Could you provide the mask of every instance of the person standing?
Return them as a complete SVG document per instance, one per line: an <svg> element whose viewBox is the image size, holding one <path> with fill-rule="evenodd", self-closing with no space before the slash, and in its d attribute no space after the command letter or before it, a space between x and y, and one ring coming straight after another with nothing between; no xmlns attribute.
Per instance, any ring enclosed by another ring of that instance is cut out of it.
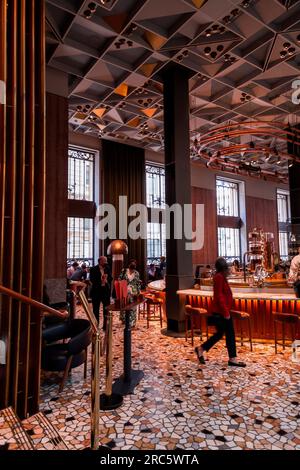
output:
<svg viewBox="0 0 300 470"><path fill-rule="evenodd" d="M150 264L148 271L148 282L151 282L156 280L157 278L155 265L153 264L154 263Z"/></svg>
<svg viewBox="0 0 300 470"><path fill-rule="evenodd" d="M299 250L299 254L292 259L288 278L289 283L293 283L294 289L298 298L300 298L300 247Z"/></svg>
<svg viewBox="0 0 300 470"><path fill-rule="evenodd" d="M90 269L90 281L92 285L90 294L92 299L93 311L96 318L99 322L100 308L101 302L103 306L103 329L105 332L107 320L107 314L106 307L110 304L111 290L112 275L105 256L101 256L98 261L98 264Z"/></svg>
<svg viewBox="0 0 300 470"><path fill-rule="evenodd" d="M158 268L157 269L157 279L164 279L166 272L166 260L165 256L161 256L160 259L160 263Z"/></svg>
<svg viewBox="0 0 300 470"><path fill-rule="evenodd" d="M79 266L79 263L75 261L76 262L73 262L71 266L67 269L67 279L71 279L72 276L76 270Z"/></svg>
<svg viewBox="0 0 300 470"><path fill-rule="evenodd" d="M128 268L124 268L120 273L119 280L126 280L128 289L128 294L129 298L133 301L135 297L139 295L141 290L141 281L139 276L139 272L137 270L137 265L136 260L132 259L129 263ZM134 327L136 323L136 308L130 310L129 316L130 320L130 327ZM125 322L125 313L121 312L120 318L122 322Z"/></svg>
<svg viewBox="0 0 300 470"><path fill-rule="evenodd" d="M213 298L211 322L216 328L216 333L212 336L204 343L199 347L195 349L199 362L203 364L205 363L204 352L208 352L218 341L222 339L225 333L226 339L226 345L229 357L228 366L245 367L246 364L237 360L235 336L233 321L230 315L230 311L233 303L233 297L232 292L227 280L230 271L227 261L223 258L218 258L215 265L216 271L214 278L214 294Z"/></svg>
<svg viewBox="0 0 300 470"><path fill-rule="evenodd" d="M237 260L234 260L231 268L231 272L232 274L236 274L240 272L240 265L239 260L235 259Z"/></svg>

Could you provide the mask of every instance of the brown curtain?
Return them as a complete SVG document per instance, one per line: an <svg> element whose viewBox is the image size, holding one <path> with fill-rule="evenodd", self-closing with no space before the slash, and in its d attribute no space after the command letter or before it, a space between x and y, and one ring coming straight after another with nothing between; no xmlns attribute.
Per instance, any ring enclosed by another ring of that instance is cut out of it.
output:
<svg viewBox="0 0 300 470"><path fill-rule="evenodd" d="M146 204L145 175L145 157L143 149L138 148L104 140L102 144L103 180L103 202L111 204L116 208L117 214L117 234L118 236L119 196L127 196L128 200L128 207L137 203ZM136 259L141 278L145 281L146 259L146 240L140 239L134 240L128 239L124 239L128 246L128 256L125 262L132 258ZM112 240L106 240L104 246L105 254L108 245ZM128 218L128 225L130 222L130 218Z"/></svg>

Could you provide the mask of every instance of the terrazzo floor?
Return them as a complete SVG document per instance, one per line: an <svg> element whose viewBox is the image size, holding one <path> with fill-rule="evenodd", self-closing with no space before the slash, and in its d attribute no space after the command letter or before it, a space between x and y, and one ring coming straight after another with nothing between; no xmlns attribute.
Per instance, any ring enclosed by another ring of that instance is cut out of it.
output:
<svg viewBox="0 0 300 470"><path fill-rule="evenodd" d="M118 450L161 450L184 449L192 450L209 449L248 450L252 449L291 450L300 450L300 364L292 363L290 347L282 354L275 355L273 345L254 344L254 352L250 352L248 345L238 347L239 357L247 363L247 368L241 369L228 367L224 342L219 343L209 354L206 364L200 366L190 342L182 338L167 337L161 334L158 322L152 322L147 330L145 319L140 321L132 333L132 344L133 368L143 370L145 376L132 395L125 396L123 406L114 411L101 412L100 419L101 445ZM90 388L89 377L83 381L83 366L73 370L63 392L58 396L58 386L53 381L54 375L47 376L42 386L41 409L56 428L70 449L81 449L90 445ZM114 364L113 373L115 378L121 374L123 365L122 342L122 329L117 320L114 329ZM51 441L39 430L39 434L30 433L38 449L51 448ZM102 391L105 372L103 357L101 363Z"/></svg>

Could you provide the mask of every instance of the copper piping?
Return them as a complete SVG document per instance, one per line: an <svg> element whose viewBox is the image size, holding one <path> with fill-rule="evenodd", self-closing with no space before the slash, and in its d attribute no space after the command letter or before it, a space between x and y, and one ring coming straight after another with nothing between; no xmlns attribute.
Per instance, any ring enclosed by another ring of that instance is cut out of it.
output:
<svg viewBox="0 0 300 470"><path fill-rule="evenodd" d="M267 152L265 148L258 148L257 146L254 148L247 148L246 150L244 145L239 146L225 147L216 151L220 156L244 153L263 153L265 154ZM300 159L298 156L296 156L279 151L278 158L283 158L288 160L292 160L299 161Z"/></svg>
<svg viewBox="0 0 300 470"><path fill-rule="evenodd" d="M36 125L35 134L35 202L34 225L34 243L37 247L35 255L36 264L36 268L33 273L32 290L36 298L42 298L44 278L44 266L45 260L44 256L45 240L45 208L46 186L46 90L45 75L46 71L45 56L45 1L35 0L35 48L36 72L35 79L37 87L36 88L35 106L36 111L34 117ZM38 358L36 366L33 371L31 378L32 383L31 388L32 401L30 412L34 413L38 408L40 389L41 361L41 354L42 342L38 341L35 346L32 344L31 355L36 354ZM32 334L36 337L41 334L41 321L33 327Z"/></svg>
<svg viewBox="0 0 300 470"><path fill-rule="evenodd" d="M0 238L1 242L0 247L0 283L2 283L3 265L4 241L4 223L5 201L5 182L6 138L6 104L0 104L0 140L1 144L0 149L0 176L1 180L0 185L1 190L0 203ZM7 18L7 8L6 1L2 0L0 6L0 79L6 84L7 80L6 51Z"/></svg>
<svg viewBox="0 0 300 470"><path fill-rule="evenodd" d="M223 163L225 164L217 165L210 165L209 168L211 170L226 172L231 174L233 173L237 174L241 174L239 166L239 164L229 163ZM259 179L264 178L267 180L274 181L278 181L278 177L272 175L274 174L270 173L263 170L258 173L251 173L251 178L254 178ZM207 167L207 165L199 160L200 161L191 161L191 164L196 166ZM287 182L287 178L285 177L279 177L281 178L283 182ZM245 169L241 171L247 172L249 173L250 172ZM224 166L226 168L221 168Z"/></svg>
<svg viewBox="0 0 300 470"><path fill-rule="evenodd" d="M299 145L300 147L300 142L297 142L280 135L276 135L276 132L270 132L266 129L260 129L262 130L257 130L254 132L249 130L245 131L244 130L234 131L217 135L206 139L201 139L199 144L203 145L214 142L217 142L221 140L224 140L224 137L238 137L242 135L269 135L273 137L275 137L286 142L294 143L295 145Z"/></svg>
<svg viewBox="0 0 300 470"><path fill-rule="evenodd" d="M213 133L222 131L223 130L227 131L228 129L236 127L245 127L253 125L261 124L272 127L276 128L277 127L283 128L286 134L290 135L294 135L300 132L297 128L293 128L292 127L293 131L289 131L285 129L289 126L281 122L277 121L267 122L269 121L245 121L247 122L238 123L234 123L222 126L218 126L203 134L202 137L204 137Z"/></svg>
<svg viewBox="0 0 300 470"><path fill-rule="evenodd" d="M33 237L34 215L34 177L35 125L35 121L34 117L35 111L35 16L35 0L26 0L26 23L27 39L26 56L27 68L26 99L26 167L25 173L26 185L27 190L25 194L25 209L26 231L24 234L24 253L23 286L26 290L26 294L30 297L32 296L32 272L34 271L33 260ZM25 333L22 337L22 358L23 366L21 370L22 377L20 377L21 383L23 383L24 395L20 404L21 416L27 416L29 375L30 364L31 308L27 305L23 305L21 320L22 329Z"/></svg>
<svg viewBox="0 0 300 470"><path fill-rule="evenodd" d="M0 277L0 283L3 283L4 263L4 248L5 200L6 163L6 142L7 110L6 105L0 103L0 140L1 144L0 149L0 190L1 194L0 199ZM0 6L0 78L7 85L7 2L2 0ZM0 392L0 401L3 407L7 407L8 403L9 381L8 375L10 360L10 349L7 347L6 359L6 363L3 382ZM3 314L2 317L0 315L0 324L1 338L10 339L10 331L9 318L6 325L4 323L5 320ZM0 302L0 310L4 312L4 305L1 297ZM7 310L7 316L9 316L9 310Z"/></svg>
<svg viewBox="0 0 300 470"><path fill-rule="evenodd" d="M23 247L25 221L24 214L25 175L26 137L26 46L27 42L26 31L26 15L25 0L21 0L17 4L15 13L17 17L17 48L15 52L18 58L18 62L19 68L16 82L17 92L17 140L18 160L16 177L17 179L17 202L15 240L15 255L18 261L18 269L14 265L14 279L13 286L14 290L21 292L23 287L24 245ZM21 334L21 316L22 304L13 302L14 317L13 326L13 335L12 340L14 344L13 356L14 366L12 373L11 402L13 408L21 415L18 405L19 377L20 356Z"/></svg>

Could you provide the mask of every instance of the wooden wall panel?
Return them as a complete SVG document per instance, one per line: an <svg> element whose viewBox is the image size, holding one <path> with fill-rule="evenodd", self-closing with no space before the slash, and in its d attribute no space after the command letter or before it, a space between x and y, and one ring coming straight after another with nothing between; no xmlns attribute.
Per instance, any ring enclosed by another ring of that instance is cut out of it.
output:
<svg viewBox="0 0 300 470"><path fill-rule="evenodd" d="M260 227L266 232L273 232L275 241L275 251L279 251L278 240L278 233L277 210L277 202L274 195L274 200L270 200L246 196L246 206L247 228L248 232L255 227Z"/></svg>
<svg viewBox="0 0 300 470"><path fill-rule="evenodd" d="M45 240L45 279L58 278L66 278L67 240L68 195L68 99L57 95L47 93L47 116L46 139L46 155L47 169L46 192L46 217Z"/></svg>
<svg viewBox="0 0 300 470"><path fill-rule="evenodd" d="M7 89L7 105L1 105L1 134L0 157L1 182L0 225L0 283L7 287L38 300L42 299L44 250L45 192L45 7L45 2L38 0L0 0L0 28L1 34L0 57L0 79L5 80ZM41 327L41 316L39 311L22 306L6 297L2 297L0 315L0 338L5 341L7 349L6 362L0 386L0 407L12 405L21 417L38 410L40 373Z"/></svg>
<svg viewBox="0 0 300 470"><path fill-rule="evenodd" d="M217 227L216 204L216 191L207 189L192 187L192 201L193 207L197 204L204 204L204 246L202 250L193 251L193 264L202 264L213 263L217 257ZM195 206L193 208L193 213L195 217ZM193 228L195 231L195 226Z"/></svg>

